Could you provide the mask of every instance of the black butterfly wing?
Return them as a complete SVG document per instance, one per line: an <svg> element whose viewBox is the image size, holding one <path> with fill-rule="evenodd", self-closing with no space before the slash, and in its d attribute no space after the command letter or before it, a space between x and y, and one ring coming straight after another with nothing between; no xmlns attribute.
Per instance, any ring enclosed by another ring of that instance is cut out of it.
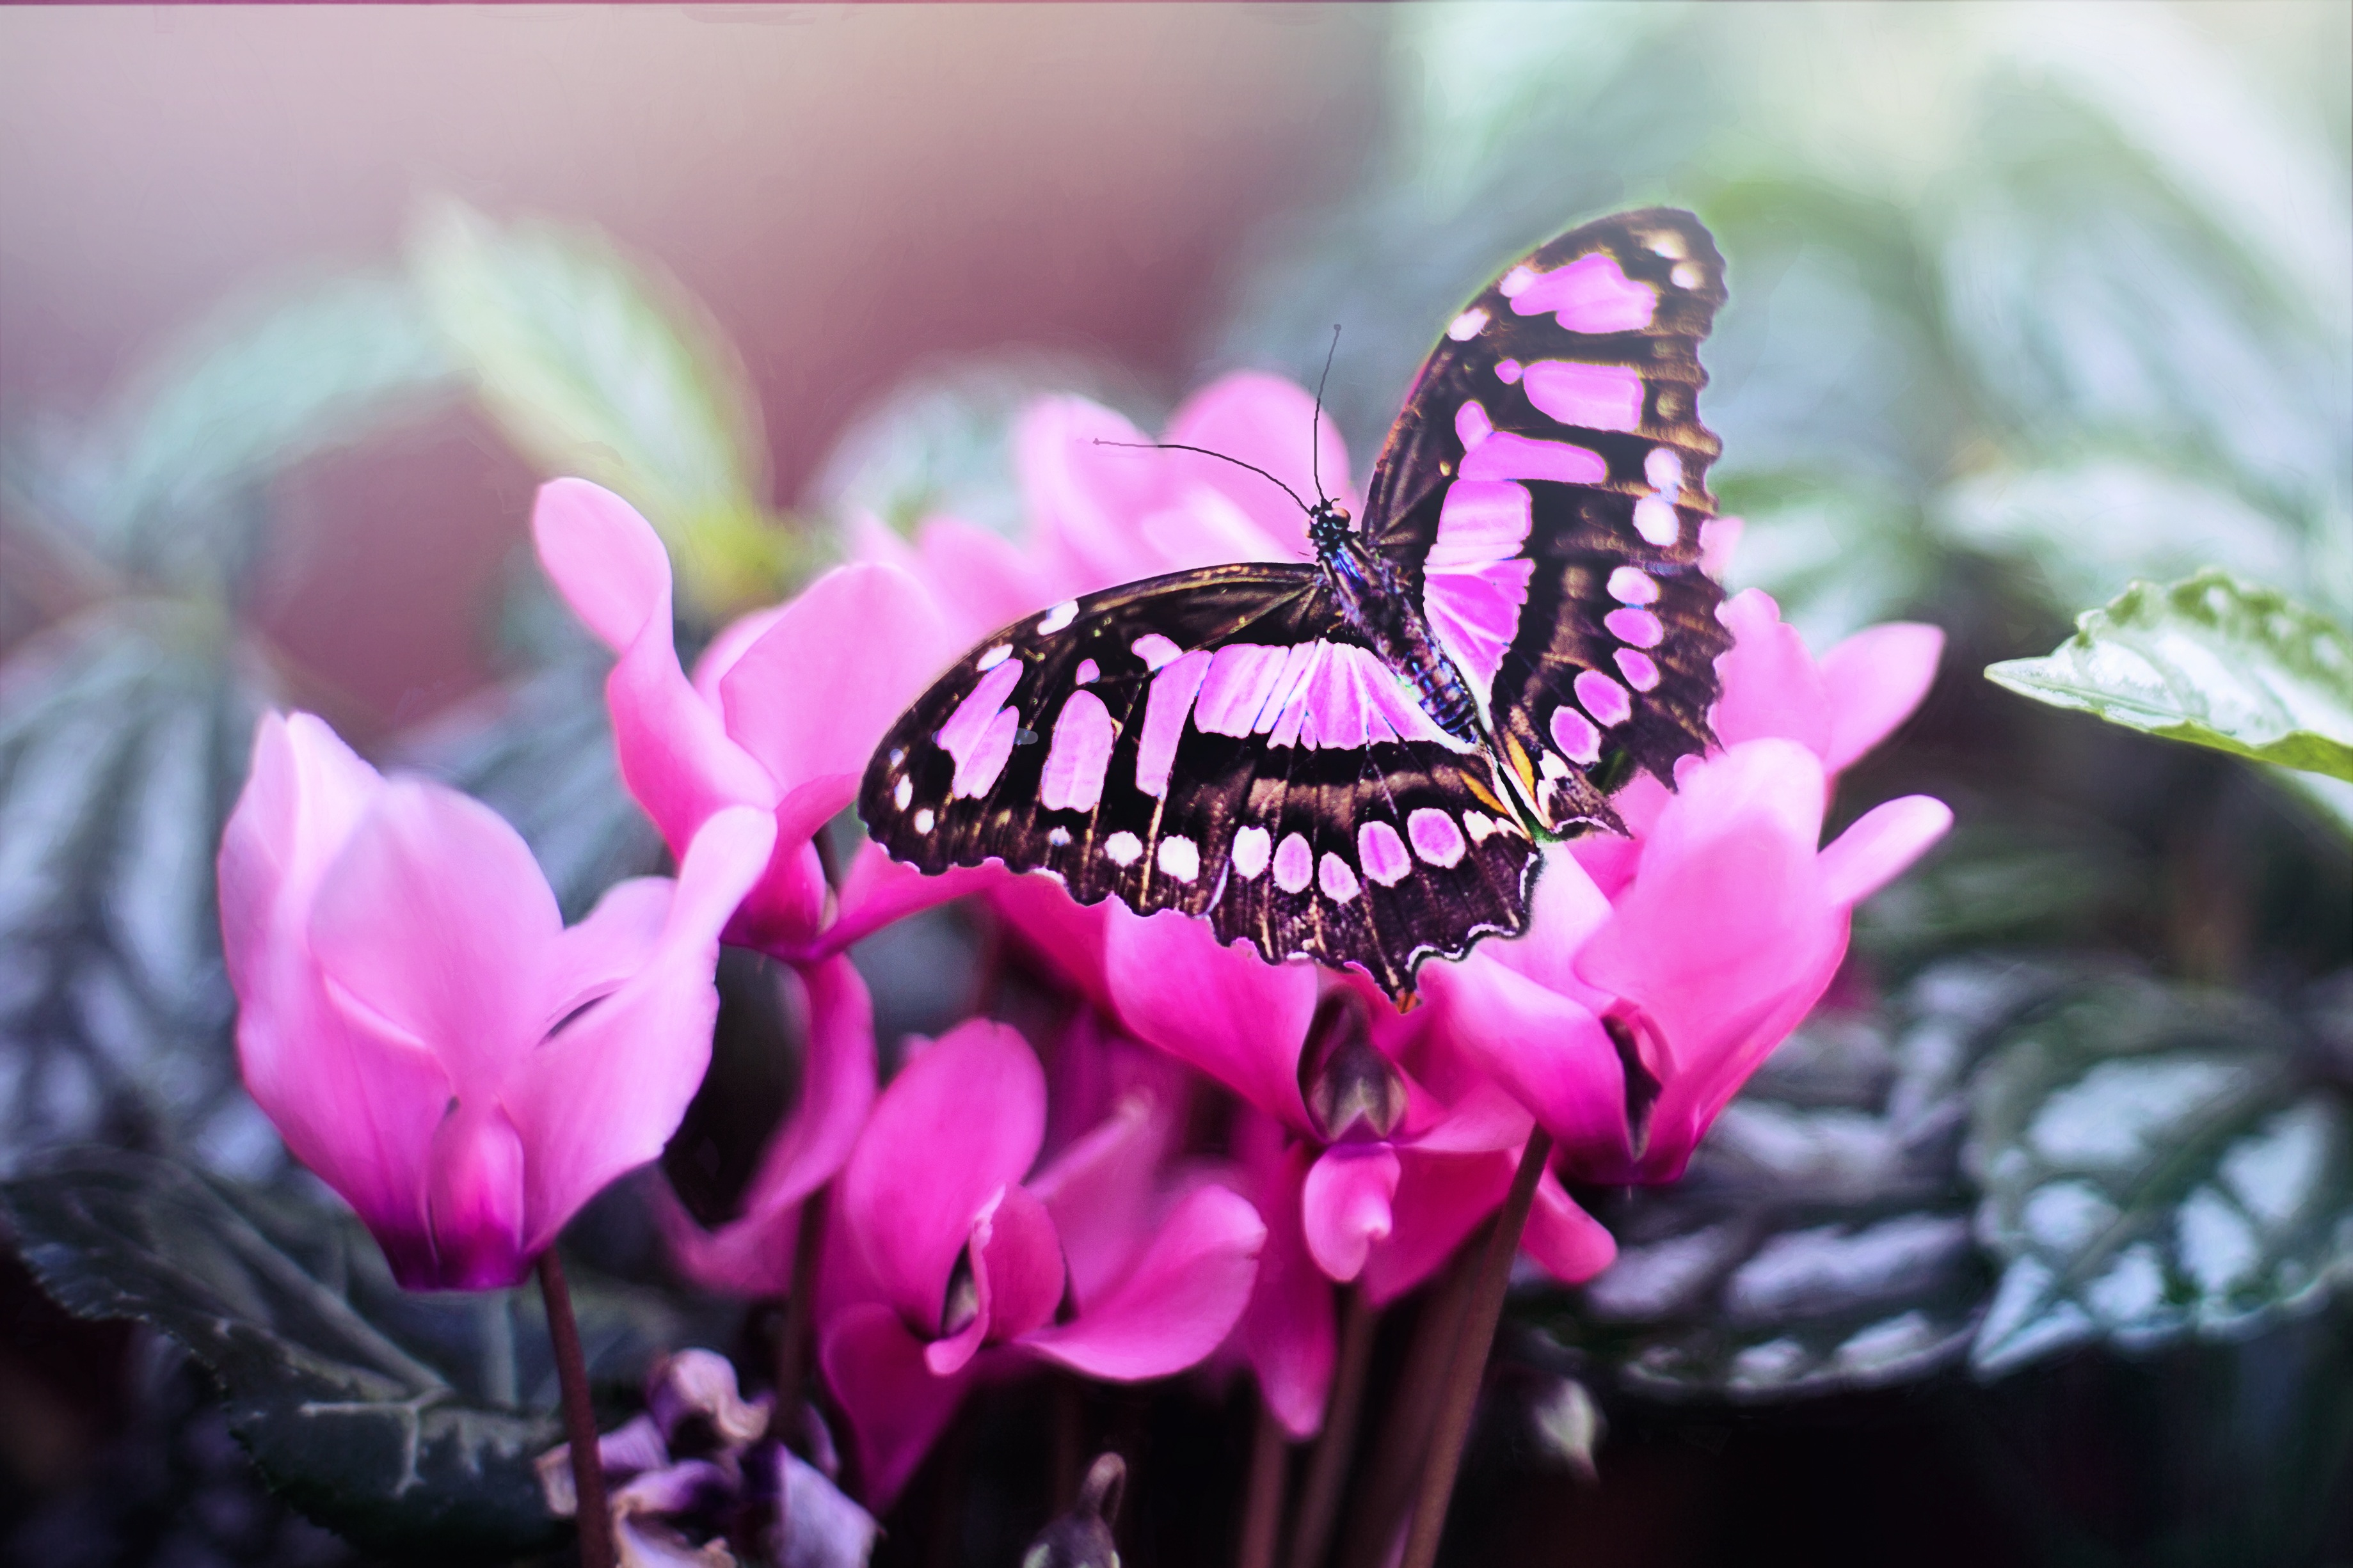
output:
<svg viewBox="0 0 2353 1568"><path fill-rule="evenodd" d="M859 809L871 834L895 858L931 872L989 862L1055 875L1081 904L1115 897L1141 913L1170 908L1208 918L1221 942L1249 939L1269 961L1298 955L1361 966L1394 995L1403 996L1422 957L1460 955L1478 936L1522 929L1535 850L1507 806L1486 754L1440 731L1341 616L1314 565L1238 564L1155 578L1058 605L987 639L913 706L879 746L862 783Z"/></svg>
<svg viewBox="0 0 2353 1568"><path fill-rule="evenodd" d="M1674 761L1711 743L1706 715L1718 691L1713 661L1730 643L1715 614L1723 593L1699 567L1700 528L1715 511L1704 476L1722 446L1698 419L1699 349L1725 297L1722 258L1706 229L1689 213L1653 208L1612 216L1561 235L1505 271L1454 319L1423 368L1374 470L1364 527L1372 545L1405 570L1441 641L1483 705L1499 754L1547 832L1586 822L1614 824L1604 789L1636 763L1671 783Z"/></svg>

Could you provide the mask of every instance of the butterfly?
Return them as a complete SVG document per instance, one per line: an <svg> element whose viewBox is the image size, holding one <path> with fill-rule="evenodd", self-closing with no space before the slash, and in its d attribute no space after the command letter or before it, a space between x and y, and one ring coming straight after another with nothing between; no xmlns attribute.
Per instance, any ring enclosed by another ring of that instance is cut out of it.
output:
<svg viewBox="0 0 2353 1568"><path fill-rule="evenodd" d="M1710 745L1722 589L1700 566L1701 527L1715 512L1704 480L1721 442L1698 421L1699 349L1725 297L1722 257L1692 214L1647 208L1575 227L1520 259L1451 318L1420 370L1376 463L1360 522L1328 498L1307 509L1313 563L1241 563L1176 573L1058 604L986 639L911 707L879 744L860 784L860 816L892 858L933 873L989 862L1055 875L1083 905L1115 897L1140 913L1173 908L1208 920L1220 942L1250 941L1269 963L1300 955L1360 969L1402 1003L1419 963L1524 930L1542 841L1621 825L1607 796L1639 766L1672 786L1674 763Z"/></svg>

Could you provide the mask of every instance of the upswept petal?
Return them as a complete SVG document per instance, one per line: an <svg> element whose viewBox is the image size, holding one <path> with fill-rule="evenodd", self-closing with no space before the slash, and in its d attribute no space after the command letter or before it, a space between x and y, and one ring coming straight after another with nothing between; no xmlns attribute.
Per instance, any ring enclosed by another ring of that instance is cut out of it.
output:
<svg viewBox="0 0 2353 1568"><path fill-rule="evenodd" d="M1126 1266L1149 1229L1161 1157L1170 1143L1166 1108L1147 1093L1133 1092L1122 1098L1106 1118L1056 1155L1026 1186L1051 1216L1068 1262L1074 1302L1082 1312Z"/></svg>
<svg viewBox="0 0 2353 1568"><path fill-rule="evenodd" d="M1821 657L1820 670L1830 713L1830 731L1824 762L1832 773L1843 770L1883 740L1915 710L1934 682L1945 639L1943 631L1931 625L1898 622L1873 626L1841 641Z"/></svg>
<svg viewBox="0 0 2353 1568"><path fill-rule="evenodd" d="M491 1091L538 1038L546 1022L563 920L547 883L522 837L488 806L451 790L414 779L395 779L375 799L318 886L309 921L310 944L332 987L430 1047L450 1073L460 1099Z"/></svg>
<svg viewBox="0 0 2353 1568"><path fill-rule="evenodd" d="M1516 939L1482 943L1477 953L1553 991L1577 997L1585 989L1576 977L1573 959L1587 939L1609 919L1610 901L1592 874L1566 844L1547 848L1530 900L1527 931ZM1633 839L1596 835L1592 840L1607 839L1640 851Z"/></svg>
<svg viewBox="0 0 2353 1568"><path fill-rule="evenodd" d="M1106 904L1105 973L1120 1015L1134 1034L1222 1081L1255 1106L1300 1131L1309 1125L1297 1081L1297 1060L1317 1001L1317 972L1308 964L1265 964L1248 946L1220 947L1206 923L1172 910L1145 918Z"/></svg>
<svg viewBox="0 0 2353 1568"><path fill-rule="evenodd" d="M798 962L839 952L896 921L946 901L1001 886L1009 877L999 863L976 868L956 868L931 876L915 868L893 861L881 846L869 839L860 844L842 879L835 919L800 951L780 954Z"/></svg>
<svg viewBox="0 0 2353 1568"><path fill-rule="evenodd" d="M934 1375L925 1364L923 1342L916 1339L889 1308L873 1301L847 1307L825 1322L820 1338L819 1359L828 1383L849 1422L858 1449L867 1500L877 1511L887 1509L952 1417L957 1405L982 1369L970 1363L952 1378Z"/></svg>
<svg viewBox="0 0 2353 1568"><path fill-rule="evenodd" d="M1732 597L1718 610L1718 618L1734 633L1735 644L1715 660L1723 689L1711 718L1718 740L1725 748L1751 740L1774 736L1795 741L1820 757L1828 750L1832 727L1824 681L1797 629L1779 621L1778 605L1760 589L1748 589Z"/></svg>
<svg viewBox="0 0 2353 1568"><path fill-rule="evenodd" d="M1081 594L1112 587L1155 570L1135 531L1134 522L1165 506L1165 454L1137 448L1148 439L1122 416L1080 396L1044 398L1031 405L1017 424L1013 444L1017 473L1039 541L1050 563Z"/></svg>
<svg viewBox="0 0 2353 1568"><path fill-rule="evenodd" d="M1170 420L1166 439L1220 453L1267 471L1302 498L1314 499L1319 477L1326 493L1354 506L1348 489L1350 470L1345 442L1331 419L1317 416L1315 401L1307 391L1284 377L1256 372L1235 372L1208 384L1185 401ZM1220 490L1264 535L1262 552L1232 559L1297 560L1308 552L1304 515L1297 504L1268 480L1231 463L1191 453L1169 452L1159 455L1177 481Z"/></svg>
<svg viewBox="0 0 2353 1568"><path fill-rule="evenodd" d="M1517 1149L1470 1155L1438 1154L1410 1149L1399 1151L1400 1174L1391 1209L1392 1234L1370 1248L1360 1281L1373 1305L1384 1306L1428 1279L1486 1217L1495 1212L1508 1192L1516 1164Z"/></svg>
<svg viewBox="0 0 2353 1568"><path fill-rule="evenodd" d="M1599 1018L1581 1002L1550 990L1487 956L1483 950L1453 966L1431 966L1423 984L1445 1004L1449 1025L1464 1048L1564 1144L1580 1147L1623 1146L1627 1136L1625 1078L1619 1057ZM1592 989L1579 983L1578 992L1592 995Z"/></svg>
<svg viewBox="0 0 2353 1568"><path fill-rule="evenodd" d="M1253 1369L1269 1409L1294 1440L1313 1436L1321 1427L1336 1356L1334 1289L1308 1252L1302 1226L1301 1189L1315 1151L1303 1142L1271 1149L1266 1158L1250 1161L1250 1194L1268 1230L1250 1301L1237 1331L1240 1349ZM1247 1109L1238 1114L1271 1132L1266 1142L1278 1143L1283 1135L1278 1123Z"/></svg>
<svg viewBox="0 0 2353 1568"><path fill-rule="evenodd" d="M690 678L697 695L721 718L723 726L733 732L723 698L723 682L744 653L763 637L791 607L788 601L745 613L722 629L699 655Z"/></svg>
<svg viewBox="0 0 2353 1568"><path fill-rule="evenodd" d="M918 531L915 552L921 578L930 588L942 617L941 624L954 652L1070 595L1062 579L999 532L954 518L928 520Z"/></svg>
<svg viewBox="0 0 2353 1568"><path fill-rule="evenodd" d="M568 604L592 633L617 654L632 645L650 619L670 615L672 582L667 552L658 534L629 503L615 493L583 479L561 478L542 485L533 502L533 532L540 562Z"/></svg>
<svg viewBox="0 0 2353 1568"><path fill-rule="evenodd" d="M528 1052L501 1096L528 1150L526 1253L546 1247L578 1207L620 1173L659 1157L706 1072L718 1003L713 974L721 930L765 858L775 828L764 813L738 807L715 815L697 834L687 851L659 945L637 973Z"/></svg>
<svg viewBox="0 0 2353 1568"><path fill-rule="evenodd" d="M997 1189L1018 1183L1035 1159L1042 1140L1046 1096L1042 1068L1019 1033L1007 1026L976 1018L915 1054L879 1098L842 1171L839 1190L841 1217L882 1293L908 1322L936 1322L955 1262L967 1241L974 1217Z"/></svg>
<svg viewBox="0 0 2353 1568"><path fill-rule="evenodd" d="M1249 1202L1225 1187L1207 1184L1193 1191L1176 1206L1128 1273L1092 1306L1064 1324L1040 1328L1021 1340L1023 1346L1091 1377L1132 1382L1173 1373L1203 1360L1231 1332L1249 1301L1266 1228Z"/></svg>
<svg viewBox="0 0 2353 1568"><path fill-rule="evenodd" d="M673 853L681 853L697 828L713 813L737 804L772 809L779 795L776 783L752 756L727 736L720 714L696 692L679 665L666 602L663 612L649 618L636 640L624 650L607 679L607 701L613 727L617 763L626 786L660 831Z"/></svg>
<svg viewBox="0 0 2353 1568"><path fill-rule="evenodd" d="M1614 1261L1618 1248L1610 1232L1573 1201L1549 1169L1539 1179L1522 1241L1522 1250L1561 1283L1578 1284L1599 1274Z"/></svg>
<svg viewBox="0 0 2353 1568"><path fill-rule="evenodd" d="M1368 1250L1392 1235L1393 1205L1402 1171L1397 1150L1386 1143L1339 1144L1326 1149L1307 1171L1302 1191L1303 1229L1311 1256L1328 1277L1339 1282L1354 1281L1364 1269Z"/></svg>
<svg viewBox="0 0 2353 1568"><path fill-rule="evenodd" d="M557 939L542 1027L543 1033L586 1004L611 991L644 965L658 946L674 899L675 884L668 878L646 877L627 879L608 889L580 923L564 931Z"/></svg>
<svg viewBox="0 0 2353 1568"><path fill-rule="evenodd" d="M754 757L786 795L812 784L829 784L828 804L811 809L818 822L832 816L853 798L871 754L882 734L955 654L939 633L937 609L919 582L892 566L852 563L827 573L783 608L758 639L742 652L719 683L730 736Z"/></svg>
<svg viewBox="0 0 2353 1568"><path fill-rule="evenodd" d="M1951 808L1931 796L1913 795L1883 803L1859 818L1820 853L1818 862L1823 897L1833 905L1850 908L1866 899L1900 874L1948 831L1954 822Z"/></svg>

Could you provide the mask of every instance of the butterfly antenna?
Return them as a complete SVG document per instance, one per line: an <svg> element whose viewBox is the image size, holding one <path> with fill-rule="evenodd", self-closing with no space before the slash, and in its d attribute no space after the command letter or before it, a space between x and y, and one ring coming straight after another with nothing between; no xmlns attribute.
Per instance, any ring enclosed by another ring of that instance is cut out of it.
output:
<svg viewBox="0 0 2353 1568"><path fill-rule="evenodd" d="M1142 449L1179 450L1192 452L1224 460L1260 475L1279 486L1303 511L1312 514L1314 510L1286 483L1267 470L1236 458L1207 448L1177 443L1134 443L1106 440L1097 437L1092 443L1097 446Z"/></svg>
<svg viewBox="0 0 2353 1568"><path fill-rule="evenodd" d="M1327 500L1320 481L1320 416L1322 401L1341 330L1341 323L1334 323L1332 345L1327 349L1327 358L1315 393L1314 412L1311 426L1311 462L1312 473L1320 501Z"/></svg>

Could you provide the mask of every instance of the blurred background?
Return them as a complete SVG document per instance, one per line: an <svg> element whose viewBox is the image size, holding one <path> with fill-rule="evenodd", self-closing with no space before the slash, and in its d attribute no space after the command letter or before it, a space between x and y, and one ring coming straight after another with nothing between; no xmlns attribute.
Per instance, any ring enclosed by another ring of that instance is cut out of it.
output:
<svg viewBox="0 0 2353 1568"><path fill-rule="evenodd" d="M1152 426L1207 377L1246 365L1311 380L1341 322L1329 401L1362 475L1416 363L1454 304L1520 249L1587 216L1657 201L1697 210L1728 257L1731 299L1706 356L1723 505L1749 520L1733 584L1767 587L1818 649L1873 619L1934 619L1952 640L1926 710L1841 793L1840 819L1915 789L1952 801L1961 826L1937 860L1867 908L1835 999L1737 1103L1680 1188L1586 1195L1619 1231L1626 1261L1588 1291L1515 1300L1508 1371L1482 1421L1460 1561L1672 1564L1747 1561L1760 1537L1832 1563L2353 1562L2353 790L2040 709L1982 680L1987 662L2046 652L2128 583L2220 566L2346 624L2353 605L2353 5L2323 5L691 7L674 10L78 8L0 13L0 1175L90 1140L165 1153L227 1183L292 1192L274 1136L237 1089L211 903L210 857L263 704L320 710L378 761L430 768L489 798L525 831L574 913L659 852L611 774L601 660L535 584L524 529L540 477L586 472L637 500L680 558L690 641L835 559L845 518L1018 517L1006 430L1035 393L1082 390ZM0 1363L0 1557L67 1563L344 1563L351 1550L267 1496L168 1340L65 1316L8 1260ZM1191 1458L1138 1471L1134 1562L1208 1561L1227 1550L1231 1436L1197 1408L1154 1416ZM952 913L860 953L889 1028L927 1026L966 1005L970 936ZM884 1560L1008 1562L1035 1521L1011 1460L989 1510L942 1525L919 1479ZM626 1193L591 1248L616 1279L662 1283ZM2055 1108L2121 1131L2087 1154L2037 1134Z"/></svg>

